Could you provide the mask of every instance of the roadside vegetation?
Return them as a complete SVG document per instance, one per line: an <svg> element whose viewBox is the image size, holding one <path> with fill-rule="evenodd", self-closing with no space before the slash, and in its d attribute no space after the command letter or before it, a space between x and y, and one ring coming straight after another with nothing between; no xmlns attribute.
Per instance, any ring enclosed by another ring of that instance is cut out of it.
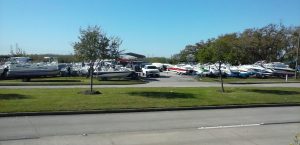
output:
<svg viewBox="0 0 300 145"><path fill-rule="evenodd" d="M162 108L187 107L211 106L232 105L242 105L265 104L286 104L295 103L300 105L300 92L299 88L233 88L227 87L225 93L219 93L221 88L212 87L207 88L101 88L101 94L97 95L84 95L78 92L85 90L83 89L74 88L70 89L0 89L0 113L19 112L40 112L63 111L73 111L96 110L107 110L130 109Z"/></svg>

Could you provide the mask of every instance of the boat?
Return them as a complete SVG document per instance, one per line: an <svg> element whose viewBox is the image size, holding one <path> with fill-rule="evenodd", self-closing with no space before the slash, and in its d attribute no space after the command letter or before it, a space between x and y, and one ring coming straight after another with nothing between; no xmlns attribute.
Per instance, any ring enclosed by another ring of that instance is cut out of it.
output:
<svg viewBox="0 0 300 145"><path fill-rule="evenodd" d="M196 75L201 76L205 76L209 75L210 71L209 73L209 69L204 66L206 65L198 64L194 66L193 65L193 70Z"/></svg>
<svg viewBox="0 0 300 145"><path fill-rule="evenodd" d="M273 70L266 68L263 67L259 65L254 64L252 65L248 65L248 66L250 70L253 75L254 76L260 78L265 78L269 77L273 75Z"/></svg>
<svg viewBox="0 0 300 145"><path fill-rule="evenodd" d="M99 63L98 62L95 68L96 68L93 73L94 76L100 80L105 80L115 78L122 78L133 77L137 77L135 71L132 70L122 66L123 65L117 65L113 63L108 63L103 61Z"/></svg>
<svg viewBox="0 0 300 145"><path fill-rule="evenodd" d="M105 80L113 78L125 78L130 76L133 72L134 71L101 71L103 72L99 72L95 73L97 78L102 79L100 80Z"/></svg>
<svg viewBox="0 0 300 145"><path fill-rule="evenodd" d="M167 70L171 71L176 72L176 73L181 75L182 74L186 74L184 75L188 74L192 74L193 72L193 68L194 70L193 66L192 66L188 64L176 64L178 65L171 66L171 65L167 67Z"/></svg>
<svg viewBox="0 0 300 145"><path fill-rule="evenodd" d="M30 78L41 77L56 76L59 74L58 63L56 59L51 57L45 57L43 62L34 63L30 62L33 60L31 58L27 57L11 57L4 65L4 67L7 69L1 74L6 78L21 78L25 79L30 80Z"/></svg>
<svg viewBox="0 0 300 145"><path fill-rule="evenodd" d="M226 64L226 67L228 71L226 73L227 77L239 77L240 73L240 71L239 71L237 66L232 66L228 64L227 66Z"/></svg>
<svg viewBox="0 0 300 145"><path fill-rule="evenodd" d="M273 71L273 75L279 77L285 77L287 75L289 77L293 76L295 74L295 70L291 68L289 68L289 66L283 63L279 62L270 62L272 63L268 63L262 64L265 68L270 69Z"/></svg>

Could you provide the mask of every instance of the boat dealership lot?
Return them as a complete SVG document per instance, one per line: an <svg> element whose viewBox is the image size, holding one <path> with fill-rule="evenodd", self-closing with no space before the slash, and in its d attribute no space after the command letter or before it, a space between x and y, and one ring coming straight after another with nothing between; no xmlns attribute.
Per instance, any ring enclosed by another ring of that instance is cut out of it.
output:
<svg viewBox="0 0 300 145"><path fill-rule="evenodd" d="M58 144L62 145L66 144L81 145L97 144L106 145L118 145L137 144L141 145L145 144L150 145L167 144L183 144L187 145L198 144L214 144L227 145L238 144L261 145L271 144L276 145L289 144L294 143L294 138L296 134L300 132L300 107L272 107L268 108L255 108L233 109L201 110L179 111L146 112L134 113L93 114L84 115L48 116L6 117L0 118L0 145L12 145L27 144L36 145L41 144L50 145Z"/></svg>
<svg viewBox="0 0 300 145"><path fill-rule="evenodd" d="M130 145L134 144L139 145L197 145L201 144L210 145L238 145L242 144L247 145L263 145L270 144L274 145L291 144L295 143L295 136L300 133L300 106L292 107L275 107L227 109L193 110L125 113L66 115L36 116L6 117L0 117L0 145L65 145ZM148 82L144 84L126 85L95 85L94 87L104 92L99 96L84 96L84 100L88 100L94 97L99 99L104 98L109 91L104 91L113 89L118 93L121 89L126 90L132 89L132 94L141 99L158 100L155 104L159 104L165 100L172 101L178 100L182 104L185 98L178 96L174 98L168 98L174 92L166 91L167 87L178 87L176 91L182 90L187 91L191 89L195 89L199 93L201 89L209 90L213 88L194 88L195 87L218 87L221 85L217 82L204 82L195 80L192 76L183 75L179 75L169 72L165 72L158 78L144 78ZM3 91L2 93L12 91L7 94L18 94L18 91L22 91L19 96L15 96L15 100L10 100L4 95L2 101L26 101L33 99L37 99L39 95L44 93L51 96L45 99L51 98L61 106L62 101L54 98L46 91L54 92L60 95L73 88L76 95L73 94L72 98L76 97L79 88L89 88L89 85L74 85L70 86L0 86ZM258 99L260 100L264 97L273 96L277 96L294 99L299 95L298 87L300 87L299 83L274 83L270 84L225 84L225 88L229 94L235 93L236 89L247 90L251 90L258 94L266 94ZM80 104L85 101L75 99L70 101L65 99L61 99L67 102L74 104ZM167 95L163 98L154 97L148 94L162 94ZM23 93L35 93L32 91L40 91L34 96L21 95ZM186 96L186 99L195 102L195 98ZM18 105L27 108L35 108L29 105ZM157 87L161 87L162 93L157 93ZM225 96L219 97L220 101L224 102ZM149 93L141 93L138 95L137 91L144 91ZM210 94L209 98L216 98L216 96ZM137 104L141 104L138 99L134 99ZM33 101L34 105L39 104L37 101ZM201 101L204 101L203 96L200 96ZM121 99L112 100L114 103ZM270 87L268 88L254 88L256 87ZM126 95L126 93L119 92L119 94ZM294 87L292 88L280 88L282 87ZM251 99L256 98L251 95ZM150 104L147 100L145 104ZM7 102L2 103L7 106ZM12 108L17 108L13 104ZM45 88L43 89L34 89L36 88ZM218 91L213 92L220 94ZM41 103L44 106L49 106Z"/></svg>
<svg viewBox="0 0 300 145"><path fill-rule="evenodd" d="M148 82L143 84L123 85L94 85L95 88L115 88L136 87L219 87L221 83L215 82L209 82L199 81L195 80L193 76L185 75L177 75L176 73L172 72L162 72L160 77L156 78L143 78ZM252 84L254 83L246 84L225 84L225 87L300 87L300 83L295 83L289 82L291 83L266 83ZM50 86L40 85L38 86L0 86L0 88L89 88L89 85L52 85ZM284 82L284 79L282 79L282 82Z"/></svg>

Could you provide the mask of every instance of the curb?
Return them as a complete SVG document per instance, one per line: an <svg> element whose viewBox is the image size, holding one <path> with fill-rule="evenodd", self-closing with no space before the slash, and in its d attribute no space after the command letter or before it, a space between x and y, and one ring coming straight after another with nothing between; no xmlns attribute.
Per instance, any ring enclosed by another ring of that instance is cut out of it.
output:
<svg viewBox="0 0 300 145"><path fill-rule="evenodd" d="M236 85L234 84L240 85L255 84L283 84L292 83L290 84L295 83L297 84L300 83L299 81L297 82L235 82L227 83L225 84L229 84Z"/></svg>
<svg viewBox="0 0 300 145"><path fill-rule="evenodd" d="M125 113L144 112L149 112L168 111L175 111L194 110L201 110L220 109L229 109L248 108L268 107L285 107L300 106L300 104L254 104L252 105L236 105L216 106L211 106L191 107L187 107L167 108L155 108L135 109L125 109L105 110L96 110L76 111L66 111L46 112L26 112L6 113L0 113L0 117L8 117L27 116L37 116L56 115L67 115L86 114L99 114L118 113Z"/></svg>

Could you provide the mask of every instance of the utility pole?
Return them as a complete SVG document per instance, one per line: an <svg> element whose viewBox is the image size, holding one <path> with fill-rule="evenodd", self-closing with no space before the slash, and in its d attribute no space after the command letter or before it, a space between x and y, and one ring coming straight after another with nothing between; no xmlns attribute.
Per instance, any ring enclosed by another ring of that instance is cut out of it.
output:
<svg viewBox="0 0 300 145"><path fill-rule="evenodd" d="M298 44L296 54L296 59L295 72L295 79L297 79L297 72L298 66L299 52L299 44L300 34L298 34Z"/></svg>

